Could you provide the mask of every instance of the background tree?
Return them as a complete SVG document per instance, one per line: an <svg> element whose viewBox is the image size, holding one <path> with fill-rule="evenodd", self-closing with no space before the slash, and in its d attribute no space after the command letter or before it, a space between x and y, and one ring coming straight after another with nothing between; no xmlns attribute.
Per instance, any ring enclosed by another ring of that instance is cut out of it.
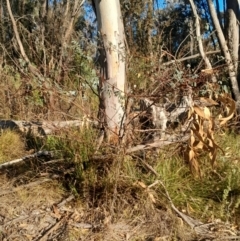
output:
<svg viewBox="0 0 240 241"><path fill-rule="evenodd" d="M234 55L236 58L236 54L232 55L231 56L230 50L235 48L237 48L232 45L234 44L235 46L236 41L240 41L239 40L236 36L238 36L238 34L230 35L232 40L230 44L230 49L229 48L225 37L218 19L214 4L212 0L208 0L209 11L211 15L213 23L217 32L218 40L219 42L224 55L225 60L228 68L228 72L231 83L231 85L235 100L237 101L238 107L238 111L240 111L239 107L240 103L240 93L237 78L237 69L234 63ZM230 10L231 14L230 17L231 23L232 24L228 25L228 29L227 32L230 31L234 31L236 33L237 24L236 23L237 16ZM234 25L234 21L235 19L235 23Z"/></svg>

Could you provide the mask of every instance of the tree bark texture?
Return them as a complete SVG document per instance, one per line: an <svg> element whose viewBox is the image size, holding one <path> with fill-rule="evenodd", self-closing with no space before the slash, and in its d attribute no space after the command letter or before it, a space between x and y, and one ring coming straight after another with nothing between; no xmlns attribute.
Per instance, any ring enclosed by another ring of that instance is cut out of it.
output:
<svg viewBox="0 0 240 241"><path fill-rule="evenodd" d="M105 1L94 0L97 16L100 41L100 57L99 59L101 68L99 89L100 95L100 110L102 122L106 127L108 139L111 142L115 142L121 134L124 120L125 104L125 98L124 94L125 88L125 60L124 29L121 13L119 0L103 0Z"/></svg>

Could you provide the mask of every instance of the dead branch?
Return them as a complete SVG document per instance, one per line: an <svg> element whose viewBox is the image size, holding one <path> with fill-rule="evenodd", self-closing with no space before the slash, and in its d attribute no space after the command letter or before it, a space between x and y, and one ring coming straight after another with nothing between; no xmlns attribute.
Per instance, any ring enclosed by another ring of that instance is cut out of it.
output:
<svg viewBox="0 0 240 241"><path fill-rule="evenodd" d="M162 64L163 66L167 66L175 63L182 62L187 60L194 59L202 56L200 55L202 54L195 54L190 56L189 56L174 60L172 60L168 62ZM214 51L209 51L205 53L206 55L217 54L221 52L221 50L216 50Z"/></svg>
<svg viewBox="0 0 240 241"><path fill-rule="evenodd" d="M24 157L17 159L7 162L0 164L0 170L4 168L6 168L10 166L12 166L18 163L23 162L30 159L46 156L49 157L49 156L51 157L53 156L53 152L47 151L40 151L33 154L29 155L28 155Z"/></svg>
<svg viewBox="0 0 240 241"><path fill-rule="evenodd" d="M189 139L189 135L187 135L180 137L181 138L175 136L174 138L173 135L170 139L166 140L162 140L162 139L155 141L151 143L139 145L137 145L133 147L127 149L126 152L127 153L131 153L142 150L147 150L155 148L161 148L167 145L173 144L176 143L180 143L185 142Z"/></svg>
<svg viewBox="0 0 240 241"><path fill-rule="evenodd" d="M67 217L63 216L60 220L53 225L43 236L36 240L42 241L46 241L49 240L49 236L55 232L53 231L55 231L61 227L62 226L66 225L67 221Z"/></svg>
<svg viewBox="0 0 240 241"><path fill-rule="evenodd" d="M98 123L95 121L90 120L87 118L83 119L85 120L80 120L60 121L44 121L40 122L30 121L26 121L6 120L0 120L0 129L8 129L15 130L19 131L24 134L31 134L34 136L39 136L41 137L52 134L57 131L58 131L63 128L78 127L82 128L85 127L85 128L91 126L96 127Z"/></svg>

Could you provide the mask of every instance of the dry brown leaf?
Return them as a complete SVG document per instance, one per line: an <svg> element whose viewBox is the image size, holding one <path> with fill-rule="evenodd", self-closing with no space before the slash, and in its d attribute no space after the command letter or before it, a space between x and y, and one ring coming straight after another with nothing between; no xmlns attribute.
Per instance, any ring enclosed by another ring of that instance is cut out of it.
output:
<svg viewBox="0 0 240 241"><path fill-rule="evenodd" d="M194 149L198 150L196 149L201 149L199 150L203 149L204 145L204 143L200 141L196 143L195 142Z"/></svg>
<svg viewBox="0 0 240 241"><path fill-rule="evenodd" d="M53 213L52 211L51 216L56 217L54 218L60 219L62 215L61 214L59 208L58 209L57 205L53 205Z"/></svg>
<svg viewBox="0 0 240 241"><path fill-rule="evenodd" d="M209 120L210 120L211 115L210 111L208 107L204 107L203 109L198 106L194 106L194 108L193 106L194 110L197 114L198 115L203 118Z"/></svg>
<svg viewBox="0 0 240 241"><path fill-rule="evenodd" d="M195 138L192 130L191 129L190 140L190 144L192 147L195 141Z"/></svg>
<svg viewBox="0 0 240 241"><path fill-rule="evenodd" d="M202 134L194 129L192 128L190 129L192 129L194 133L197 137L199 140L200 141L206 145L208 144L205 142L206 135L207 137L206 133L202 133Z"/></svg>
<svg viewBox="0 0 240 241"><path fill-rule="evenodd" d="M236 104L234 100L228 97L219 97L219 100L225 104L227 108L228 106L229 108L228 115L227 117L223 117L219 115L220 126L224 125L229 120L233 117L236 109Z"/></svg>
<svg viewBox="0 0 240 241"><path fill-rule="evenodd" d="M195 152L191 149L189 151L189 161L193 160L195 156Z"/></svg>
<svg viewBox="0 0 240 241"><path fill-rule="evenodd" d="M190 214L195 213L195 211L191 205L187 202L187 213Z"/></svg>
<svg viewBox="0 0 240 241"><path fill-rule="evenodd" d="M201 97L200 96L200 101L203 103L205 103L210 106L211 105L218 105L218 103L212 99L211 98Z"/></svg>
<svg viewBox="0 0 240 241"><path fill-rule="evenodd" d="M194 157L190 162L189 161L191 171L193 174L198 176L201 177L201 173L198 162L197 161Z"/></svg>

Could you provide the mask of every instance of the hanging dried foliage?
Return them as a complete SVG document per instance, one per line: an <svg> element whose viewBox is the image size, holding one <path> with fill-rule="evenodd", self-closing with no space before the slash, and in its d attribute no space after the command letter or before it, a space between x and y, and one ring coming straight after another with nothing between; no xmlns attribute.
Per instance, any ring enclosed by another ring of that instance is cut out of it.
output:
<svg viewBox="0 0 240 241"><path fill-rule="evenodd" d="M184 153L185 159L189 164L192 172L195 176L201 177L201 171L199 162L197 158L199 156L200 152L204 152L208 153L210 160L212 166L214 166L216 162L217 151L220 150L224 153L223 149L215 142L214 137L215 127L215 123L218 118L219 125L222 126L228 122L234 115L236 107L235 101L227 96L219 96L218 101L223 105L226 115L224 118L221 114L216 118L213 117L210 107L203 107L199 105L195 105L190 108L188 118L192 122L189 141L188 140L188 145ZM211 101L214 105L218 103L212 100ZM209 102L208 100L205 101Z"/></svg>

